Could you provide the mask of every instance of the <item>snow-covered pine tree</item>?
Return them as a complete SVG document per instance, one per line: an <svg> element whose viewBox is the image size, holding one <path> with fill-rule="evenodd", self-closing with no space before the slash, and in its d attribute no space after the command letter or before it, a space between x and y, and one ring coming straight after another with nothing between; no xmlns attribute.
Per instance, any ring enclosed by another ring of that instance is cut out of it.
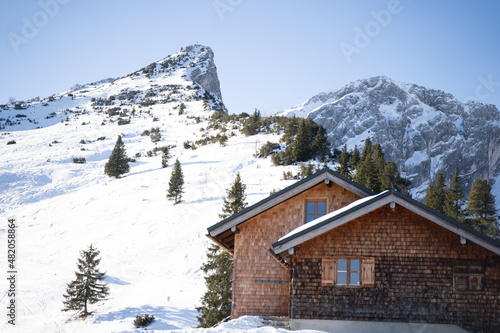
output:
<svg viewBox="0 0 500 333"><path fill-rule="evenodd" d="M127 173L130 169L129 162L130 160L126 153L125 146L122 139L121 135L119 135L114 148L112 152L108 161L105 166L105 174L111 177L119 178L123 174Z"/></svg>
<svg viewBox="0 0 500 333"><path fill-rule="evenodd" d="M182 170L181 165L178 159L176 159L171 175L169 183L169 187L167 195L167 198L174 201L174 205L180 203L182 200L183 187L184 183L184 179Z"/></svg>
<svg viewBox="0 0 500 333"><path fill-rule="evenodd" d="M231 315L232 291L233 257L217 245L212 245L208 248L207 255L207 261L203 264L202 269L206 275L205 278L207 291L201 299L202 306L195 309L201 314L197 318L199 322L199 327L211 327L225 318ZM245 191L246 187L241 181L240 173L237 173L235 180L230 189L227 190L227 198L224 200L222 212L219 216L222 220L241 211L247 207Z"/></svg>
<svg viewBox="0 0 500 333"><path fill-rule="evenodd" d="M66 294L63 294L65 300L63 301L64 307L61 311L77 310L75 311L81 312L81 316L85 317L89 315L88 308L88 304L93 304L106 299L109 293L109 289L106 283L101 282L104 278L105 273L99 272L98 267L101 259L97 257L101 253L91 245L90 245L89 249L81 251L77 264L78 272L75 271L76 279L67 285Z"/></svg>

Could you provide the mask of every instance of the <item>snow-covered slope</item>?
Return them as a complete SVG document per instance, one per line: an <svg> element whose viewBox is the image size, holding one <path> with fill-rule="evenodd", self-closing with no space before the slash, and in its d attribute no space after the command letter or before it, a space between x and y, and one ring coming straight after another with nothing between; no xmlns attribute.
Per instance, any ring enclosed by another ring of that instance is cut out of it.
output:
<svg viewBox="0 0 500 333"><path fill-rule="evenodd" d="M186 332L197 323L195 308L205 289L201 266L204 260L207 245L206 228L217 222L226 191L238 171L247 187L248 203L253 203L266 197L272 189L283 188L294 181L280 181L284 168L272 166L271 161L253 158L257 148L268 140L278 142L279 136L267 134L246 137L239 134L238 123L233 123L226 132L229 138L224 148L218 144L198 145L197 149L185 149L183 143L217 135L221 130L209 129L208 117L223 107L211 51L207 46L195 45L125 77L82 86L40 101L4 106L0 114L2 127L0 141L0 269L6 272L7 218L17 216L17 332L135 332L133 321L136 315L147 313L156 317L156 322L150 327L154 331L181 329ZM91 244L101 251L101 267L110 286L110 300L89 307L95 313L84 321L61 311L66 284L73 279L79 252ZM165 198L172 167L161 168L161 155L154 155L154 148L170 146L170 165L177 157L182 165L185 181L183 202L175 206ZM128 156L136 159L129 174L119 179L111 179L104 174L104 166L120 133L123 137ZM3 277L0 282L1 332L11 327L6 323L7 281ZM246 331L262 331L257 322L250 325L243 320L240 325L223 327L215 331L226 332L242 327ZM159 126L161 138L157 143L142 132ZM73 158L86 158L85 164L73 164ZM186 108L183 114L178 113L182 102Z"/></svg>
<svg viewBox="0 0 500 333"><path fill-rule="evenodd" d="M434 179L437 172L442 168L446 177L449 181L457 168L464 180L464 188L468 189L477 178L489 179L494 183L500 176L500 112L495 106L474 102L461 103L451 95L441 91L401 82L381 76L352 82L338 90L321 93L299 105L286 110L283 114L310 118L325 128L328 134L328 138L333 147L341 149L345 143L351 150L356 145L362 147L364 140L369 137L375 143L380 143L386 158L396 163L404 176L409 178L412 182L414 196L421 199L426 191L430 179ZM495 186L498 206L500 207L500 186Z"/></svg>

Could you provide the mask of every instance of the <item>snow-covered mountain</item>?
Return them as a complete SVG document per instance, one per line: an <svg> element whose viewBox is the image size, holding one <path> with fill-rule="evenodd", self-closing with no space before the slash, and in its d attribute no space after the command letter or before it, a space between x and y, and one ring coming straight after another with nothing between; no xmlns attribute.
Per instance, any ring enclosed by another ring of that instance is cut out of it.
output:
<svg viewBox="0 0 500 333"><path fill-rule="evenodd" d="M139 332L133 325L134 316L147 313L156 317L156 321L150 328L152 332L179 329L186 331L197 324L195 308L205 289L203 274L200 270L208 244L206 228L217 221L227 189L238 171L247 186L248 203L253 203L266 197L271 190L284 187L294 182L280 180L284 167L274 167L269 160L255 159L254 152L267 140L278 142L279 135L264 134L248 137L239 134L240 123L234 122L223 128L211 125L209 118L218 110L224 109L212 50L206 46L194 45L124 77L76 86L65 92L46 98L0 106L0 245L0 263L2 271L7 272L7 219L12 216L17 217L17 311L16 332ZM86 249L91 243L101 252L101 267L110 286L110 300L88 307L94 314L83 321L61 311L66 284L73 280L79 251ZM181 162L185 180L184 201L175 206L165 198L172 167L162 168L159 147L170 147L170 165L177 157ZM104 174L104 168L118 136L122 134L128 156L135 159L129 174L119 179L111 179ZM0 331L4 332L11 326L6 323L7 281L4 277L0 282L0 306L3 310ZM246 325L244 320L241 325L229 326L219 332L251 330L262 324ZM211 139L222 133L228 136L225 148ZM197 142L195 148L185 147L185 141Z"/></svg>
<svg viewBox="0 0 500 333"><path fill-rule="evenodd" d="M368 136L375 143L380 143L386 158L396 163L403 175L412 181L413 195L417 198L423 198L430 179L434 180L437 172L442 168L446 179L450 180L456 168L464 179L464 188L468 189L476 178L489 179L494 183L500 176L500 111L493 105L488 105L473 101L465 103L460 102L450 94L437 90L429 89L413 84L399 82L382 76L352 82L338 90L318 94L301 104L286 110L285 115L310 118L325 128L332 146L341 149L345 143L352 150L356 144L360 148ZM500 206L500 182L495 182L494 191L497 196L497 206Z"/></svg>

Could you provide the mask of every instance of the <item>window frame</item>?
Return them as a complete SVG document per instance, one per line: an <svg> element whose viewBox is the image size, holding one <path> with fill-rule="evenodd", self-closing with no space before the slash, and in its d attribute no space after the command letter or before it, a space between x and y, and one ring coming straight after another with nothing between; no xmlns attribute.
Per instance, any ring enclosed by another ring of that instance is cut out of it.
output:
<svg viewBox="0 0 500 333"><path fill-rule="evenodd" d="M328 198L324 197L315 197L313 198L306 198L304 201L304 215L303 219L305 225L306 224L320 217L328 214ZM310 214L308 214L308 203L315 203L314 214L314 219L308 222L307 219ZM325 205L325 213L320 216L318 216L318 208L317 204L319 203L324 203Z"/></svg>
<svg viewBox="0 0 500 333"><path fill-rule="evenodd" d="M321 279L322 285L327 286L329 285L340 288L350 288L373 287L375 286L375 257L349 256L336 256L334 257L323 257L321 267ZM341 271L346 273L346 284L338 284L338 260L347 260L346 265L346 271ZM359 265L358 270L355 271L351 270L351 260L359 260ZM358 284L352 284L350 280L352 273L358 273ZM368 273L366 272L366 268L371 271ZM330 270L330 272L326 271Z"/></svg>
<svg viewBox="0 0 500 333"><path fill-rule="evenodd" d="M454 292L463 293L484 293L485 277L484 264L481 263L461 262L459 263L455 263L453 267L453 284ZM465 288L460 288L457 286L464 286L465 284ZM480 283L473 283L478 280ZM474 284L475 288L471 288ZM461 281L462 279L465 283Z"/></svg>

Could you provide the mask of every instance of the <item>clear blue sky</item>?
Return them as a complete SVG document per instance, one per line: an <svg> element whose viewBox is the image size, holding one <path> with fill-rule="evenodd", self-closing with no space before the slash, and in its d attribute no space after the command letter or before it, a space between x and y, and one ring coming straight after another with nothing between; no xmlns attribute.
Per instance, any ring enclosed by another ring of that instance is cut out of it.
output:
<svg viewBox="0 0 500 333"><path fill-rule="evenodd" d="M22 100L38 96L43 97L66 90L77 83L81 84L130 73L196 42L210 46L214 51L224 102L231 113L251 112L257 107L265 114L273 113L303 102L317 93L339 88L353 80L380 75L449 92L460 100L471 98L500 107L500 1L446 1L424 0L365 1L205 0L108 0L104 1L48 0L0 1L0 39L1 57L0 104L5 103L12 97Z"/></svg>

